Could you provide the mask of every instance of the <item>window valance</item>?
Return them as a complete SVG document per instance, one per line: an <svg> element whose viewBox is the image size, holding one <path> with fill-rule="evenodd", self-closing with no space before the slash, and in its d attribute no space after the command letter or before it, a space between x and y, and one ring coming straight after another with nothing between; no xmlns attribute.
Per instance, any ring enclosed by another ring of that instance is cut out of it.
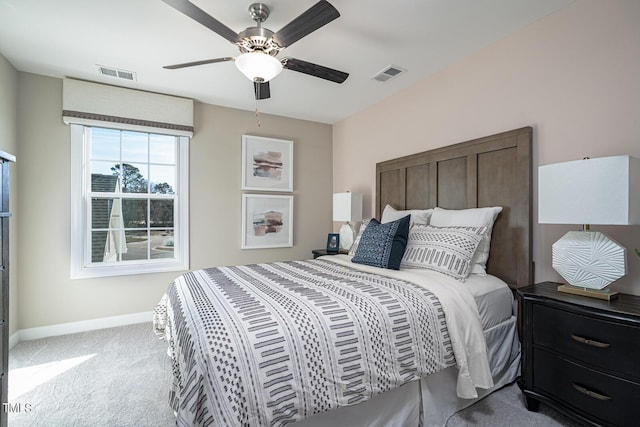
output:
<svg viewBox="0 0 640 427"><path fill-rule="evenodd" d="M193 100L189 99L119 87L73 79L65 78L63 82L63 107L62 116L65 124L76 124L134 130L149 131L179 136L193 137Z"/></svg>

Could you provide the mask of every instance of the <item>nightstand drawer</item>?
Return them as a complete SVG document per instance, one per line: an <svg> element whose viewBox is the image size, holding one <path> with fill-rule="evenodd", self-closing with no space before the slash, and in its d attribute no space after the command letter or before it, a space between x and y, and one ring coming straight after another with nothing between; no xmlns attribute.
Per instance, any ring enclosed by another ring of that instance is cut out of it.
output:
<svg viewBox="0 0 640 427"><path fill-rule="evenodd" d="M637 375L637 361L631 355L640 354L640 328L624 324L581 315L546 305L533 304L533 346L543 346L563 354L569 357L589 364L595 367L600 367L624 377Z"/></svg>
<svg viewBox="0 0 640 427"><path fill-rule="evenodd" d="M611 423L618 426L637 426L640 419L640 384L639 384L591 370L576 364L554 353L541 349L534 349L533 356L533 368L536 373L533 387L539 391L559 399L574 409L579 409L600 419L603 424Z"/></svg>

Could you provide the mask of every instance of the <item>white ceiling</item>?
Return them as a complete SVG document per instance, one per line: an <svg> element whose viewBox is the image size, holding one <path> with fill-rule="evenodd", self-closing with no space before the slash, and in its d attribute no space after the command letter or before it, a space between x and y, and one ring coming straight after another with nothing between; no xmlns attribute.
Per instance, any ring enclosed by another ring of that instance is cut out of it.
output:
<svg viewBox="0 0 640 427"><path fill-rule="evenodd" d="M271 98L259 102L260 112L328 123L335 123L401 90L521 28L570 4L573 0L329 0L341 12L341 17L312 33L281 52L279 57L288 56L348 72L350 77L341 85L285 69L270 82ZM0 52L17 70L56 77L65 76L192 98L201 102L248 110L256 109L252 84L236 68L232 61L176 70L164 70L163 65L236 55L240 52L231 43L159 0L0 0ZM236 32L255 25L246 11L252 0L191 0L198 6ZM313 5L318 0L264 0L272 13L263 26L275 32ZM138 80L134 82L99 75L97 64L135 72ZM389 64L406 68L407 72L384 84L370 78Z"/></svg>

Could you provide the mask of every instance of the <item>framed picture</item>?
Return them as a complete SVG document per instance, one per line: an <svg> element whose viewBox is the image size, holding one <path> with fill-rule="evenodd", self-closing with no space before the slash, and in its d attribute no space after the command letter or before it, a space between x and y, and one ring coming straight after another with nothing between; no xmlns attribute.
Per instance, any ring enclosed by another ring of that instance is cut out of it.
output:
<svg viewBox="0 0 640 427"><path fill-rule="evenodd" d="M242 249L254 249L288 247L293 247L293 195L278 195L242 194Z"/></svg>
<svg viewBox="0 0 640 427"><path fill-rule="evenodd" d="M242 190L278 192L293 192L293 141L246 135L242 135Z"/></svg>
<svg viewBox="0 0 640 427"><path fill-rule="evenodd" d="M337 253L339 252L340 242L340 235L336 233L329 233L327 239L326 251L329 253Z"/></svg>

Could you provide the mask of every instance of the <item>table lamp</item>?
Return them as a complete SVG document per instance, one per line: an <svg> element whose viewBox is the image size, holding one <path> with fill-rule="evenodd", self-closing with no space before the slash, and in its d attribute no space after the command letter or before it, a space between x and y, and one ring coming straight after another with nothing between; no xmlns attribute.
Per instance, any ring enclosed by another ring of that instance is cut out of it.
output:
<svg viewBox="0 0 640 427"><path fill-rule="evenodd" d="M333 221L346 221L339 230L340 240L340 249L347 252L351 247L355 239L356 235L354 227L350 222L358 221L362 221L362 195L359 193L346 192L344 193L337 193L333 194Z"/></svg>
<svg viewBox="0 0 640 427"><path fill-rule="evenodd" d="M625 225L640 224L640 159L626 155L565 162L542 166L538 170L538 220L540 224L582 224L582 231L570 231L552 245L552 267L569 283L558 287L558 291L610 300L617 293L604 288L626 274L626 249L621 245L601 232L590 230L590 224L607 225Z"/></svg>

